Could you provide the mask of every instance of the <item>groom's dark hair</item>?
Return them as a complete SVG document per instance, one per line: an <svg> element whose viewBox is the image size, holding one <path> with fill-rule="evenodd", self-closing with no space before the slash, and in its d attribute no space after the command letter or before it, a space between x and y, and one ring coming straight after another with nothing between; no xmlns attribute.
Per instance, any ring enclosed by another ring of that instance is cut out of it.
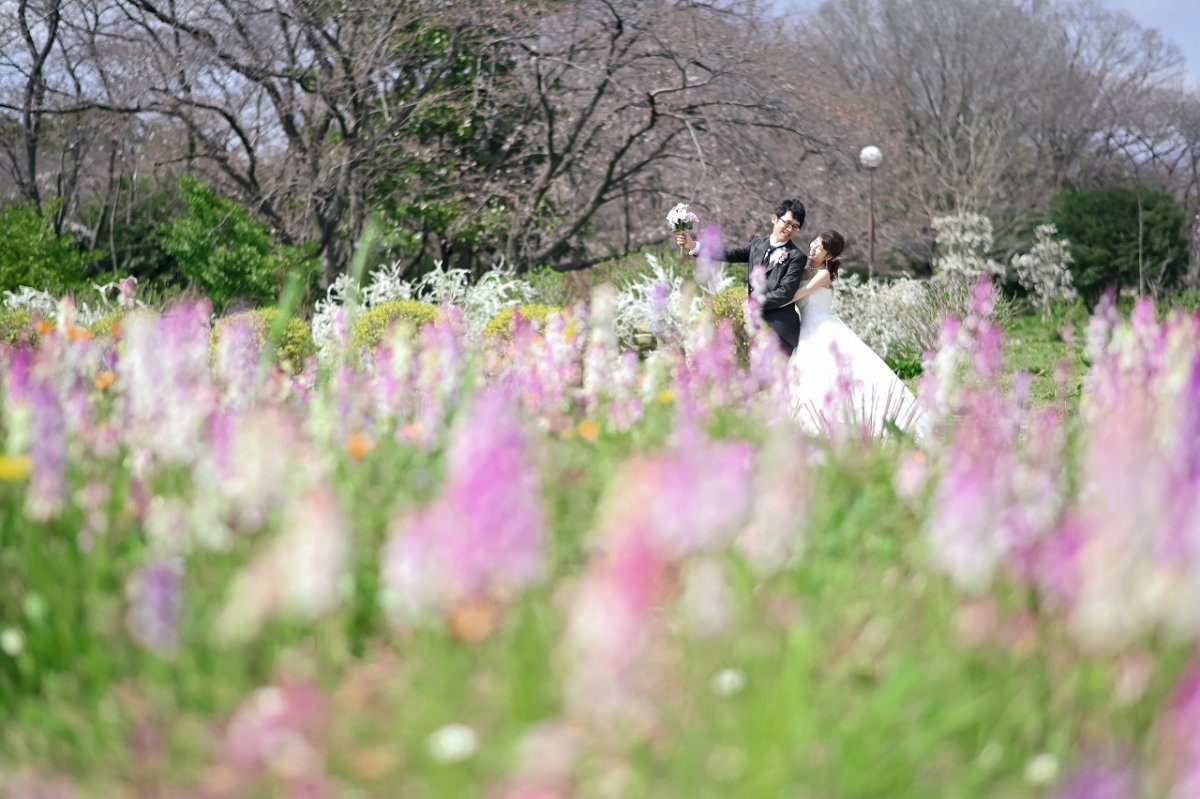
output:
<svg viewBox="0 0 1200 799"><path fill-rule="evenodd" d="M802 202L797 199L785 199L779 203L774 212L777 218L781 218L790 211L798 224L802 227L805 219L805 208Z"/></svg>

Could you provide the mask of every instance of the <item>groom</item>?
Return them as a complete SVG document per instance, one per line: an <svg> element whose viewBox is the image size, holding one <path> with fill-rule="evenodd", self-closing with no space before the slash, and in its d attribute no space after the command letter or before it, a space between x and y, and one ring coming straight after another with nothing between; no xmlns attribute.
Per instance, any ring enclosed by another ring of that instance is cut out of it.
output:
<svg viewBox="0 0 1200 799"><path fill-rule="evenodd" d="M802 226L805 218L805 207L799 200L787 199L779 203L772 217L771 235L752 238L746 245L726 248L719 252L705 252L705 256L724 263L748 263L747 286L750 291L750 275L755 265L765 264L765 291L762 304L762 317L777 336L785 352L790 356L797 344L800 328L800 318L791 300L801 283L803 271L807 263L807 254L791 241ZM677 232L677 245L687 248L689 255L698 256L701 248L688 230Z"/></svg>

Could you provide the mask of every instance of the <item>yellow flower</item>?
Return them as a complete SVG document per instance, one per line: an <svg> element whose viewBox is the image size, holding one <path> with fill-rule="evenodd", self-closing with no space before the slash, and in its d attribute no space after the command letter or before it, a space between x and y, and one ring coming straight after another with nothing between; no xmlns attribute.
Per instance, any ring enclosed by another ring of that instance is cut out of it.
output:
<svg viewBox="0 0 1200 799"><path fill-rule="evenodd" d="M600 424L594 420L590 419L586 419L578 423L576 429L580 437L590 442L595 442L597 439L601 430Z"/></svg>
<svg viewBox="0 0 1200 799"><path fill-rule="evenodd" d="M31 459L27 456L0 456L0 481L6 481L10 482L20 480L28 476L31 470Z"/></svg>
<svg viewBox="0 0 1200 799"><path fill-rule="evenodd" d="M657 396L658 401L662 404L669 404L673 402L674 398L673 390L665 389L659 392Z"/></svg>

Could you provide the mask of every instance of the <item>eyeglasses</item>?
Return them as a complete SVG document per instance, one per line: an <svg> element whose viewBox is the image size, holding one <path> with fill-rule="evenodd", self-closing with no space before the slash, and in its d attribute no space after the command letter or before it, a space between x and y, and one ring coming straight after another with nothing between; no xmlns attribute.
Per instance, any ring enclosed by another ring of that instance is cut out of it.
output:
<svg viewBox="0 0 1200 799"><path fill-rule="evenodd" d="M778 219L779 222L782 223L783 229L787 230L788 229L795 231L800 230L802 223L795 222L790 220Z"/></svg>

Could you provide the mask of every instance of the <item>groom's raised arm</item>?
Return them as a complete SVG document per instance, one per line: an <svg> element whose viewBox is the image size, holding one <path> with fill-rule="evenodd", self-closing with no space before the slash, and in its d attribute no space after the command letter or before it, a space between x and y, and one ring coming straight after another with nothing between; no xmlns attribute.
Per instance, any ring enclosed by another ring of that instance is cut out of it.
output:
<svg viewBox="0 0 1200 799"><path fill-rule="evenodd" d="M749 263L751 246L749 242L745 245L732 247L721 247L714 251L706 251L704 255L714 261L726 263ZM695 257L699 257L702 247L701 243L694 238L689 230L677 231L676 241L679 246L685 249L688 255Z"/></svg>
<svg viewBox="0 0 1200 799"><path fill-rule="evenodd" d="M762 309L767 310L782 307L792 302L794 294L799 289L807 263L807 259L804 255L800 254L789 261L785 274L776 287L766 292L763 297Z"/></svg>
<svg viewBox="0 0 1200 799"><path fill-rule="evenodd" d="M717 252L710 254L713 260L725 263L749 263L750 257L750 244L738 246L723 248Z"/></svg>

